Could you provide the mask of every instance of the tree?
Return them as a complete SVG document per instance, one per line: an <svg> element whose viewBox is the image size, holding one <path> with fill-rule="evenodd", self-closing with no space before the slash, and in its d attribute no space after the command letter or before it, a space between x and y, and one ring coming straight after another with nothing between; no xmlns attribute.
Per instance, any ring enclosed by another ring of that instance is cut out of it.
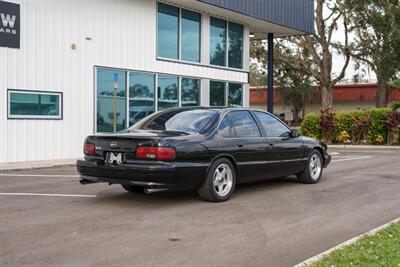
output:
<svg viewBox="0 0 400 267"><path fill-rule="evenodd" d="M315 79L306 72L299 71L288 64L281 60L277 60L275 63L274 73L276 85L278 88L279 94L282 95L285 104L292 106L293 112L294 123L299 123L301 118L300 119L300 114L305 114L305 102L313 98L314 97L315 87L313 84ZM296 62L298 55L292 53L292 50L288 49L282 51L283 47L277 45L275 53L281 55L293 62ZM307 58L307 55L303 55L302 58Z"/></svg>
<svg viewBox="0 0 400 267"><path fill-rule="evenodd" d="M315 87L311 83L310 77L301 74L295 71L291 71L290 69L287 69L283 71L282 70L280 78L278 78L278 91L280 95L282 95L285 104L291 106L293 111L293 122L298 124L301 120L301 114L305 114L305 102L313 97L315 91Z"/></svg>
<svg viewBox="0 0 400 267"><path fill-rule="evenodd" d="M391 90L390 81L396 77L400 70L400 0L346 0L347 7L346 9L350 11L349 15L351 26L356 36L352 45L352 55L354 59L369 66L377 74L378 86L376 101L376 107L387 107Z"/></svg>
<svg viewBox="0 0 400 267"><path fill-rule="evenodd" d="M345 73L350 61L349 30L347 26L348 20L346 6L341 0L316 0L315 21L316 19L316 33L313 35L306 35L298 37L293 37L283 38L275 42L278 51L284 53L275 53L275 59L290 67L289 68L302 74L312 77L320 88L322 100L322 110L331 109L333 105L332 90L333 86L345 77ZM257 58L261 62L266 62L265 51L265 45L257 41L252 46L251 56ZM345 59L344 63L338 75L332 74L332 55L336 53L343 55ZM343 43L338 43L333 40L333 34L340 31L344 33L344 39ZM339 22L343 22L343 29L339 29ZM325 15L324 10L329 12Z"/></svg>
<svg viewBox="0 0 400 267"><path fill-rule="evenodd" d="M294 118L294 122L297 123L300 121L300 113L304 114L306 100L312 98L315 91L315 79L305 71L300 71L297 66L293 68L293 64L287 64L288 61L293 62L303 61L308 58L309 60L309 56L296 54L299 50L288 49L288 47L283 46L281 41L277 41L274 50L274 56L276 59L274 63L274 78L275 86L282 97L283 97L285 105L288 105L292 107ZM252 86L266 86L266 76L265 69L259 66L260 64L256 62L250 65L250 82ZM253 59L265 57L265 50L263 41L253 41L252 43L251 56ZM279 60L284 57L287 60Z"/></svg>
<svg viewBox="0 0 400 267"><path fill-rule="evenodd" d="M391 84L391 86L397 88L395 89L400 89L400 80L398 79L396 80L394 80Z"/></svg>
<svg viewBox="0 0 400 267"><path fill-rule="evenodd" d="M251 86L265 86L266 84L266 75L265 70L264 70L256 64L251 64L250 67L250 82Z"/></svg>

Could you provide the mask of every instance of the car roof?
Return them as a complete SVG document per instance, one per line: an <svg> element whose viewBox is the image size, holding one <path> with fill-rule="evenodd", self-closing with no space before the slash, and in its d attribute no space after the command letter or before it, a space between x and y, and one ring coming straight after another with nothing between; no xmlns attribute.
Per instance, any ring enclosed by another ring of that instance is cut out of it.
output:
<svg viewBox="0 0 400 267"><path fill-rule="evenodd" d="M279 119L277 116L265 110L258 109L254 109L249 107L229 107L221 106L218 106L214 107L181 107L169 108L162 111L170 111L189 110L213 110L219 113L223 113L224 114L230 111L246 110L247 111L256 111L266 113L274 117Z"/></svg>
<svg viewBox="0 0 400 267"><path fill-rule="evenodd" d="M255 111L259 111L267 113L270 113L264 110L256 109L245 107L226 107L220 106L222 107L216 106L218 107L176 107L172 108L164 109L166 111L170 111L189 110L214 110L220 112L225 112L235 110L242 110Z"/></svg>

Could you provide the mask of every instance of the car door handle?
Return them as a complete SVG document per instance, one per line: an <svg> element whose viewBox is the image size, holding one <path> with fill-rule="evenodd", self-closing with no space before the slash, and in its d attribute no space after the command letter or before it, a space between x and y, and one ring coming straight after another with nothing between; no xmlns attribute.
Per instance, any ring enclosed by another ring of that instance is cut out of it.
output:
<svg viewBox="0 0 400 267"><path fill-rule="evenodd" d="M240 148L244 147L243 146L243 144L238 144L237 146Z"/></svg>

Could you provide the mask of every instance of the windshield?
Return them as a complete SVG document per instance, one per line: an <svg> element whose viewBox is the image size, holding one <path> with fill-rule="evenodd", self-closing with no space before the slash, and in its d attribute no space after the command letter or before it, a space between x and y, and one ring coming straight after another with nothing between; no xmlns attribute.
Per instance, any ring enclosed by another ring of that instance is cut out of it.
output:
<svg viewBox="0 0 400 267"><path fill-rule="evenodd" d="M217 112L216 110L194 109L196 110L186 110L178 110L164 111L150 116L145 118L132 126L129 130L148 130L171 131L175 131L188 133L193 134L198 133Z"/></svg>

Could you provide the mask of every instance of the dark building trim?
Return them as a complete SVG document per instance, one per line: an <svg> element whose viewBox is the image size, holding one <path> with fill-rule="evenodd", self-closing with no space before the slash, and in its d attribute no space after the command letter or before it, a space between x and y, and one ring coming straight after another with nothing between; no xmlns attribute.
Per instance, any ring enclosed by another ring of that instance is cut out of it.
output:
<svg viewBox="0 0 400 267"><path fill-rule="evenodd" d="M198 1L236 12L259 19L307 33L314 33L314 0L198 0Z"/></svg>

